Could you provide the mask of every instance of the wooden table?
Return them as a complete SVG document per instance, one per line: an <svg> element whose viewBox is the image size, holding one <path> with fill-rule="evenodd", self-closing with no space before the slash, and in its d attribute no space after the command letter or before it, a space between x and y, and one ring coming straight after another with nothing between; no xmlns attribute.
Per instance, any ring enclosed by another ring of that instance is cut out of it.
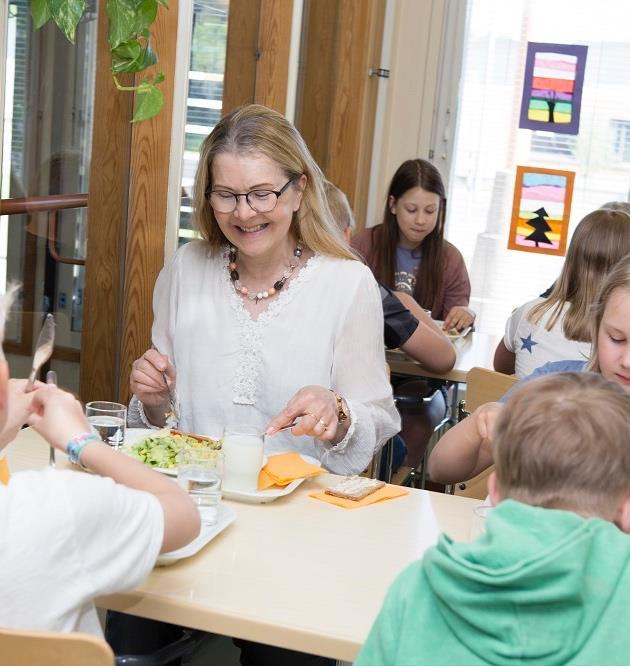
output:
<svg viewBox="0 0 630 666"><path fill-rule="evenodd" d="M473 367L482 367L492 369L495 349L502 337L479 332L473 332L463 338L454 339L454 346L456 350L456 361L454 366L451 370L444 373L437 373L430 371L399 349L387 350L386 356L391 372L405 375L426 377L442 379L465 384L467 372Z"/></svg>
<svg viewBox="0 0 630 666"><path fill-rule="evenodd" d="M217 633L345 660L354 660L378 612L387 589L398 573L435 543L441 530L460 540L469 540L476 500L410 489L408 496L355 510L345 510L310 498L308 494L330 483L333 477L328 475L304 482L294 493L264 506L228 502L237 512L237 520L195 556L165 568L156 568L142 584L132 591L111 595L97 600L100 606ZM49 449L37 434L26 428L7 449L11 472L46 467ZM64 455L57 453L58 468L67 466Z"/></svg>

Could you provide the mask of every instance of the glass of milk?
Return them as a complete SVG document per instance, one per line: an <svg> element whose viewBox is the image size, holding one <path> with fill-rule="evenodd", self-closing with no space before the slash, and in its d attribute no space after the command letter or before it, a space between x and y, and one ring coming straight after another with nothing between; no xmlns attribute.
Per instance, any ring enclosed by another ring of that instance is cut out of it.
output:
<svg viewBox="0 0 630 666"><path fill-rule="evenodd" d="M249 491L257 491L258 476L263 463L264 441L263 433L257 428L246 426L235 426L233 427L226 427L223 438L224 466L224 476L223 483L225 488L232 490Z"/></svg>

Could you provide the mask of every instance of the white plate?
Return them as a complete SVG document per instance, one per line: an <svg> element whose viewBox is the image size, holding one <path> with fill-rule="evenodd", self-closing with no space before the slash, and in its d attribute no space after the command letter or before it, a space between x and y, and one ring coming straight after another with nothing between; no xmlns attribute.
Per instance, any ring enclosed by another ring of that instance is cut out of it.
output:
<svg viewBox="0 0 630 666"><path fill-rule="evenodd" d="M300 478L283 487L274 487L260 491L259 490L251 491L232 489L225 487L222 488L222 496L226 499L230 499L247 503L253 503L255 504L271 502L294 491L306 478ZM321 464L319 460L305 454L300 454L301 458L306 462L320 466Z"/></svg>
<svg viewBox="0 0 630 666"><path fill-rule="evenodd" d="M218 518L216 523L212 525L202 525L199 535L191 542L187 545L179 549L160 555L157 560L156 566L166 566L174 563L181 559L193 556L235 520L236 516L234 509L223 504L219 504L218 509Z"/></svg>
<svg viewBox="0 0 630 666"><path fill-rule="evenodd" d="M447 337L452 340L466 337L472 330L472 326L468 326L458 333L456 334L452 334L442 328L444 323L443 321L439 320L435 320L436 325L440 328L441 332Z"/></svg>
<svg viewBox="0 0 630 666"><path fill-rule="evenodd" d="M127 454L129 453L128 449L134 444L148 436L154 436L161 431L158 430L145 428L127 428L126 430L125 441L121 451ZM177 468L160 468L147 465L152 469L169 476L176 477L177 475Z"/></svg>

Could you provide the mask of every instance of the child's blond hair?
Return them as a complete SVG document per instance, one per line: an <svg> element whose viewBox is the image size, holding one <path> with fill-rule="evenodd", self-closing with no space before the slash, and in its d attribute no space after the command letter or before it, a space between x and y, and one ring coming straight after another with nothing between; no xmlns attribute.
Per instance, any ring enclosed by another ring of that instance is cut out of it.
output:
<svg viewBox="0 0 630 666"><path fill-rule="evenodd" d="M562 325L563 334L567 339L591 343L590 309L601 284L610 270L630 249L630 214L619 208L602 208L589 213L580 221L573 234L562 270L548 298L533 307L527 317L534 324L538 323L546 312L551 313L545 327L550 331L564 311L565 304L569 304Z"/></svg>
<svg viewBox="0 0 630 666"><path fill-rule="evenodd" d="M574 511L582 515L612 520L620 502L630 495L630 395L618 386L594 372L552 374L526 383L515 391L498 418L493 439L493 447L498 491L501 496L532 505Z"/></svg>
<svg viewBox="0 0 630 666"><path fill-rule="evenodd" d="M601 285L590 311L592 343L590 360L586 369L596 372L600 372L598 353L598 336L605 309L611 295L616 289L620 289L630 291L630 254L627 254L617 262Z"/></svg>

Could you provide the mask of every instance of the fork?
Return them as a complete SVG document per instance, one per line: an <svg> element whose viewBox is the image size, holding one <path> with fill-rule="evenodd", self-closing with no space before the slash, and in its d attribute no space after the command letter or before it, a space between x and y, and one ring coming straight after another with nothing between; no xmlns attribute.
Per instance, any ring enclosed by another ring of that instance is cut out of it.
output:
<svg viewBox="0 0 630 666"><path fill-rule="evenodd" d="M179 420L179 415L177 405L175 390L168 380L165 370L162 374L167 389L169 394L169 399L173 417L177 423ZM163 355L157 348L153 344L153 349L159 353L159 354Z"/></svg>
<svg viewBox="0 0 630 666"><path fill-rule="evenodd" d="M296 418L290 423L276 430L274 433L275 434L279 432L291 429L299 423L299 420Z"/></svg>
<svg viewBox="0 0 630 666"><path fill-rule="evenodd" d="M28 378L24 391L25 393L30 392L33 388L35 380L41 366L49 360L53 350L55 334L55 323L54 316L49 312L45 319L37 341L35 352L33 357L32 368Z"/></svg>
<svg viewBox="0 0 630 666"><path fill-rule="evenodd" d="M58 386L57 375L54 370L49 370L46 375L46 383L49 385ZM49 453L49 466L54 468L56 466L55 455L55 451L54 447L50 446Z"/></svg>

